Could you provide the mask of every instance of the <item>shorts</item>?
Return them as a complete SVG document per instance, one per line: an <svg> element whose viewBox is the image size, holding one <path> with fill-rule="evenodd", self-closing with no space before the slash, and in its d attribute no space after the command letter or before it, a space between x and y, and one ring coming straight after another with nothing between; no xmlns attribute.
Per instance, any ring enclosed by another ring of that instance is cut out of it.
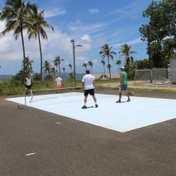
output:
<svg viewBox="0 0 176 176"><path fill-rule="evenodd" d="M24 86L28 89L31 89L31 85L26 85Z"/></svg>
<svg viewBox="0 0 176 176"><path fill-rule="evenodd" d="M62 84L57 84L56 87L58 88L62 88Z"/></svg>
<svg viewBox="0 0 176 176"><path fill-rule="evenodd" d="M84 92L84 96L88 96L89 93L91 96L94 96L94 89L88 89L90 90L85 90Z"/></svg>
<svg viewBox="0 0 176 176"><path fill-rule="evenodd" d="M128 86L126 85L122 85L122 88L119 87L119 92L126 92L128 88Z"/></svg>

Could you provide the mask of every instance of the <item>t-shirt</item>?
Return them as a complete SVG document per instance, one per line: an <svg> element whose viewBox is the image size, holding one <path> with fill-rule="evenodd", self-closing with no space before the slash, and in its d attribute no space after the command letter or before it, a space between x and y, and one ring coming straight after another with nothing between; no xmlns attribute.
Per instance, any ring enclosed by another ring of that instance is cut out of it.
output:
<svg viewBox="0 0 176 176"><path fill-rule="evenodd" d="M25 84L26 86L30 86L31 84L31 79L30 78L26 78L26 83Z"/></svg>
<svg viewBox="0 0 176 176"><path fill-rule="evenodd" d="M86 74L84 77L83 75L82 82L84 82L84 88L85 90L94 89L94 87L93 83L95 79L95 77L94 76L90 74Z"/></svg>
<svg viewBox="0 0 176 176"><path fill-rule="evenodd" d="M122 85L127 85L127 73L124 71L122 71Z"/></svg>
<svg viewBox="0 0 176 176"><path fill-rule="evenodd" d="M55 78L55 82L58 84L62 84L62 79L60 77L56 77L58 78Z"/></svg>

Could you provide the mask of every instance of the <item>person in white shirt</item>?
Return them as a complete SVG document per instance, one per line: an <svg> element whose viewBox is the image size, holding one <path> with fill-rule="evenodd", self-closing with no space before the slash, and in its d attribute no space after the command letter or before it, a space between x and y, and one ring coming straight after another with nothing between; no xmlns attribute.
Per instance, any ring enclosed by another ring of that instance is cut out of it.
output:
<svg viewBox="0 0 176 176"><path fill-rule="evenodd" d="M96 97L94 92L95 84L95 77L92 75L91 75L89 70L86 70L86 75L83 76L82 81L82 89L84 92L84 104L82 108L82 109L86 109L87 108L86 104L87 102L87 98L89 94L91 95L95 103L95 107L97 108L98 106Z"/></svg>
<svg viewBox="0 0 176 176"><path fill-rule="evenodd" d="M26 89L26 95L28 95L28 91L30 91L32 95L32 87L30 75L27 75L24 82Z"/></svg>
<svg viewBox="0 0 176 176"><path fill-rule="evenodd" d="M57 74L55 79L56 85L57 88L62 88L63 85L62 78L60 78Z"/></svg>

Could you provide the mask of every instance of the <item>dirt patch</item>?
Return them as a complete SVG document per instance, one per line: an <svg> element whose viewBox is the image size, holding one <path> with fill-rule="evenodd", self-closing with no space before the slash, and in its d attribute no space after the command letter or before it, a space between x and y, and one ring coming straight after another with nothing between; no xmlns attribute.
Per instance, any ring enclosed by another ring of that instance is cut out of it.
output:
<svg viewBox="0 0 176 176"><path fill-rule="evenodd" d="M160 83L161 84L157 83L153 83L139 82L129 81L128 83L128 87L131 88L146 89L154 89L167 90L176 91L176 85L168 83L166 84L162 83L164 84ZM112 83L98 84L103 87L117 88L119 86L119 82L115 83Z"/></svg>

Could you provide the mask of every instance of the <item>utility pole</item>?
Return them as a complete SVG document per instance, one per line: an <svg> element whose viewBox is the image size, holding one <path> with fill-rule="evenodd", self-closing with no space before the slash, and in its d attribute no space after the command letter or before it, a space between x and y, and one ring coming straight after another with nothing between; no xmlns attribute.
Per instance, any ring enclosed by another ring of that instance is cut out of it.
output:
<svg viewBox="0 0 176 176"><path fill-rule="evenodd" d="M78 46L78 47L82 47L82 45L77 45L75 47L75 40L73 39L72 38L71 42L73 45L72 44L73 52L73 60L74 74L74 85L76 88L76 65L75 52L75 48Z"/></svg>
<svg viewBox="0 0 176 176"><path fill-rule="evenodd" d="M147 30L147 36L148 40L147 38L148 42L148 54L149 58L150 70L150 83L152 83L152 69L151 56L150 43L150 28L148 25Z"/></svg>

